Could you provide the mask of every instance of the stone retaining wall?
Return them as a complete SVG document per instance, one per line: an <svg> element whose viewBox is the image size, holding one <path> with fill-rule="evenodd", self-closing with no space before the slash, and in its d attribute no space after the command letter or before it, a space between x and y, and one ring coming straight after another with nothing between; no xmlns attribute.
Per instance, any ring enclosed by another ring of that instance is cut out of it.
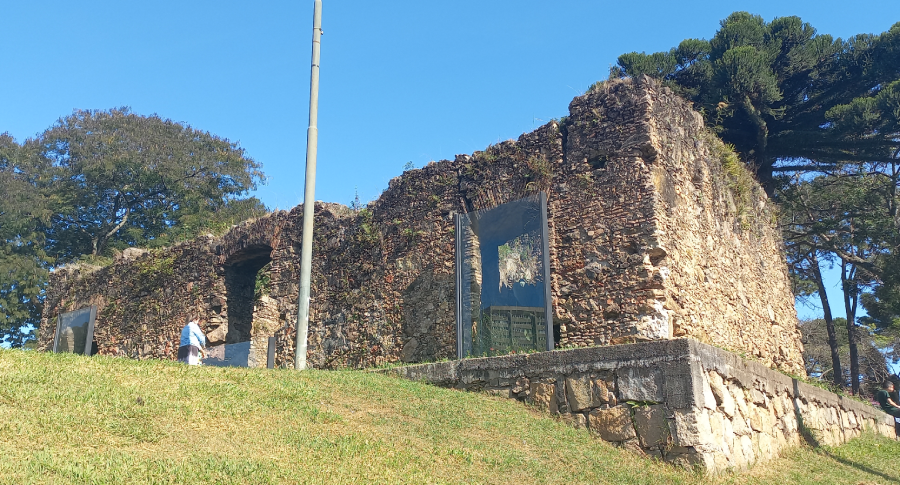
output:
<svg viewBox="0 0 900 485"><path fill-rule="evenodd" d="M860 435L865 428L894 438L893 418L870 405L817 388L726 351L686 338L673 340L436 363L380 371L441 386L490 393L523 401L542 408L579 428L586 428L606 441L683 466L699 465L710 472L743 467L776 457L782 450L806 440L816 444L837 445Z"/></svg>

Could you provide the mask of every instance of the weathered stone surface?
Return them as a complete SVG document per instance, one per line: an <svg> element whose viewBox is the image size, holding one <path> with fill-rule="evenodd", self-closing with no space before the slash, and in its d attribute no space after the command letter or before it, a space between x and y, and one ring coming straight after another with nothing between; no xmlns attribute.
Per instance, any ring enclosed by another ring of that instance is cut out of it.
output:
<svg viewBox="0 0 900 485"><path fill-rule="evenodd" d="M401 350L399 357L401 361L406 362L414 362L418 353L419 347L419 341L415 338L411 338L404 344Z"/></svg>
<svg viewBox="0 0 900 485"><path fill-rule="evenodd" d="M727 388L720 374L712 370L709 374L709 382L711 390L718 405L728 417L733 417L735 414L736 406L735 402Z"/></svg>
<svg viewBox="0 0 900 485"><path fill-rule="evenodd" d="M774 412L774 417L779 418L784 415L785 411L784 403L785 401L783 395L778 395L771 400L772 408Z"/></svg>
<svg viewBox="0 0 900 485"><path fill-rule="evenodd" d="M573 426L577 429L583 429L587 428L588 424L587 417L586 415L579 413L571 415L571 421Z"/></svg>
<svg viewBox="0 0 900 485"><path fill-rule="evenodd" d="M863 424L887 436L893 436L892 418L869 406L825 392L750 361L745 361L727 352L689 340L672 340L610 347L602 347L424 365L384 371L455 387L462 381L474 389L485 388L491 383L514 385L531 382L531 391L549 410L552 400L566 400L566 379L592 383L592 396L598 396L598 382L634 381L635 368L651 369L658 367L665 369L662 380L666 398L681 407L672 407L668 401L661 405L635 406L633 420L636 439L632 438L624 410L629 406L614 406L614 386L607 385L609 403L577 413L559 410L564 420L578 427L588 410L588 426L595 430L602 422L606 438L620 444L640 442L644 449L659 447L661 437L652 435L654 430L665 429L659 425L660 417L654 411L665 410L665 422L671 437L659 450L667 461L713 466L712 470L744 466L755 461L771 459L787 446L795 446L801 443L794 406L824 444L838 444L860 434ZM700 375L709 376L710 389L718 405L714 410L704 406ZM763 406L747 401L752 389L765 389ZM742 396L742 407L736 399L733 408L723 405L730 395ZM672 390L669 376L674 376L678 385ZM729 418L724 408L734 411ZM777 417L779 405L784 411Z"/></svg>
<svg viewBox="0 0 900 485"><path fill-rule="evenodd" d="M674 426L673 433L674 443L679 446L692 446L705 445L713 442L710 425L709 416L705 409L693 410L693 412L686 412L678 410L674 411Z"/></svg>
<svg viewBox="0 0 900 485"><path fill-rule="evenodd" d="M611 393L609 389L612 385L601 378L594 378L592 382L593 399L592 406L597 406L610 402L611 406L615 406L615 396Z"/></svg>
<svg viewBox="0 0 900 485"><path fill-rule="evenodd" d="M576 377L565 378L566 394L570 412L577 412L600 404L601 403L594 404L593 393L593 386L589 376L580 376Z"/></svg>
<svg viewBox="0 0 900 485"><path fill-rule="evenodd" d="M781 417L779 421L779 425L783 432L787 435L792 435L796 434L798 430L797 421L795 415L791 414L786 414ZM874 429L874 425L872 428Z"/></svg>
<svg viewBox="0 0 900 485"><path fill-rule="evenodd" d="M597 409L591 412L588 420L590 429L598 434L603 440L617 442L624 441L636 438L636 434L631 419L631 412L628 405L622 405L606 409Z"/></svg>
<svg viewBox="0 0 900 485"><path fill-rule="evenodd" d="M728 443L735 469L736 468L741 469L746 467L750 461L744 454L744 449L740 437L736 437Z"/></svg>
<svg viewBox="0 0 900 485"><path fill-rule="evenodd" d="M593 377L586 375L581 375L574 377L567 377L565 380L566 396L569 412L579 412L590 408L594 408L610 402L611 398L615 402L615 398L610 396L607 383L601 378ZM616 405L613 401L612 406Z"/></svg>
<svg viewBox="0 0 900 485"><path fill-rule="evenodd" d="M652 367L648 368L642 367L631 367L620 370L617 374L617 383L620 399L624 401L639 401L662 402L665 398L662 385L662 374L659 369Z"/></svg>
<svg viewBox="0 0 900 485"><path fill-rule="evenodd" d="M739 411L742 415L746 417L749 413L749 409L745 394L744 389L740 388L737 384L732 383L728 383L728 389L730 393L733 397L736 405Z"/></svg>
<svg viewBox="0 0 900 485"><path fill-rule="evenodd" d="M515 382L511 389L511 393L523 397L527 397L530 393L531 387L529 378L523 377L519 377Z"/></svg>
<svg viewBox="0 0 900 485"><path fill-rule="evenodd" d="M664 405L651 405L649 406L640 406L634 409L634 424L635 430L639 437L642 446L646 448L665 446L668 442L671 436L668 423L665 416L666 411Z"/></svg>
<svg viewBox="0 0 900 485"><path fill-rule="evenodd" d="M556 385L551 383L532 382L530 385L531 387L529 400L536 406L546 410L552 414L558 413L558 409L556 397Z"/></svg>
<svg viewBox="0 0 900 485"><path fill-rule="evenodd" d="M731 420L734 432L738 435L745 435L750 434L752 430L743 415L738 412Z"/></svg>
<svg viewBox="0 0 900 485"><path fill-rule="evenodd" d="M225 343L226 333L227 327L218 327L206 334L207 344L211 346L215 346L220 345Z"/></svg>
<svg viewBox="0 0 900 485"><path fill-rule="evenodd" d="M693 469L697 467L713 470L715 462L711 454L699 452L695 449L690 447L669 451L665 456L665 460L676 466L688 469Z"/></svg>
<svg viewBox="0 0 900 485"><path fill-rule="evenodd" d="M733 450L733 443L737 436L734 430L732 420L725 416L720 416L722 425L723 441L727 446L729 450ZM712 429L712 422L711 427Z"/></svg>
<svg viewBox="0 0 900 485"><path fill-rule="evenodd" d="M742 454L747 464L753 464L756 460L756 453L754 452L752 440L749 435L744 435L740 437L740 446Z"/></svg>
<svg viewBox="0 0 900 485"><path fill-rule="evenodd" d="M618 443L621 448L631 452L645 459L648 455L647 451L642 447L641 442L637 439L631 439Z"/></svg>
<svg viewBox="0 0 900 485"><path fill-rule="evenodd" d="M750 389L750 395L751 399L754 404L765 407L767 403L767 399L763 393L756 389Z"/></svg>
<svg viewBox="0 0 900 485"><path fill-rule="evenodd" d="M127 248L120 254L118 259L120 258L125 261L129 261L134 260L146 254L148 251L145 249L131 247Z"/></svg>
<svg viewBox="0 0 900 485"><path fill-rule="evenodd" d="M710 410L715 410L718 404L715 396L711 388L707 373L700 373L697 375L701 381L702 399L702 405Z"/></svg>
<svg viewBox="0 0 900 485"><path fill-rule="evenodd" d="M761 432L769 432L772 427L772 423L770 415L767 409L760 406L752 406L749 417L750 426L754 431Z"/></svg>

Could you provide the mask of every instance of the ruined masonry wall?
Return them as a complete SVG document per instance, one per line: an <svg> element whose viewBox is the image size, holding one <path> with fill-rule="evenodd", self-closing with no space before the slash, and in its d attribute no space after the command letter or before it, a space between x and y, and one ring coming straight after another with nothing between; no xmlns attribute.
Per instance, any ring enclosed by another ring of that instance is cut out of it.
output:
<svg viewBox="0 0 900 485"><path fill-rule="evenodd" d="M699 114L690 110L686 102L665 89L652 92L651 138L659 153L653 164L652 179L659 202L657 210L657 248L650 258L661 278L665 279L664 292L652 303L659 311L658 321L668 320L674 336L689 336L704 342L744 352L770 365L777 362L800 362L802 349L796 342L800 340L793 300L783 297L791 292L780 234L772 229L775 220L766 197L759 185L744 187L747 193L744 201L737 198L711 148ZM794 374L802 374L802 369L785 367Z"/></svg>
<svg viewBox="0 0 900 485"><path fill-rule="evenodd" d="M816 388L726 351L687 338L626 345L437 363L378 371L442 386L489 393L530 403L579 428L586 429L599 438L636 452L687 467L699 466L711 473L742 468L777 457L782 451L805 442L815 445L839 445L868 430L895 439L893 418L871 406Z"/></svg>
<svg viewBox="0 0 900 485"><path fill-rule="evenodd" d="M212 342L225 343L225 315L224 284L220 274L216 274L215 255L211 246L212 238L203 237L162 251L127 250L108 267L72 266L52 272L46 296L44 316L39 332L39 344L45 351L52 346L58 313L77 309L91 304L99 306L94 335L100 354L140 358L176 359L180 339L180 332L191 312L200 310L210 319L205 331Z"/></svg>
<svg viewBox="0 0 900 485"><path fill-rule="evenodd" d="M359 212L337 204L317 203L307 362L315 368L366 367L395 361L416 362L456 357L454 214L492 207L543 191L548 194L552 298L561 346L583 347L687 336L759 357L762 362L801 374L800 342L777 229L772 224L763 195L751 210L752 220L729 204L730 191L719 164L712 156L699 118L688 105L648 78L608 82L571 102L569 117L482 151L408 171L392 181L380 198ZM55 315L90 303L98 303L97 342L102 354L171 358L186 314L197 309L209 321L205 329L215 344L250 333L255 353L264 352L265 339L274 333L278 339L277 362L284 366L293 361L302 206L238 225L219 238L209 236L152 253L131 250L106 269L60 268L53 272L40 333L42 347L51 346ZM240 262L268 254L266 297L253 302L253 329L229 328L228 315L247 315L252 311L238 298L229 299L226 277Z"/></svg>

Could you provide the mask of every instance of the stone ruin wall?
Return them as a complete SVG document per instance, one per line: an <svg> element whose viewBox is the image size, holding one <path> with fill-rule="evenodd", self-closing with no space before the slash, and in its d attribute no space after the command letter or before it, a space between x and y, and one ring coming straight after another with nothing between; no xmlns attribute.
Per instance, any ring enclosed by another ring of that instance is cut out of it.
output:
<svg viewBox="0 0 900 485"><path fill-rule="evenodd" d="M664 294L655 305L664 307L675 337L688 336L704 342L743 352L768 364L786 361L799 362L801 358L796 341L800 338L793 298L785 298L791 291L780 233L774 230L775 218L766 196L758 185L743 188L748 192L742 201L728 186L721 163L716 163L701 117L684 101L665 89L657 94L650 119L652 144L661 148L651 168L651 177L659 199L656 254L650 254L651 261L665 257L657 266L661 277L667 279ZM797 375L803 375L802 366L791 371Z"/></svg>
<svg viewBox="0 0 900 485"><path fill-rule="evenodd" d="M308 360L313 368L366 367L400 360L408 363L456 357L454 214L497 206L542 191L548 192L552 298L561 346L590 346L684 336L754 355L763 362L802 375L801 345L779 237L761 194L752 207L736 210L719 163L711 154L700 117L670 91L645 78L611 82L571 101L569 118L561 125L555 121L514 140L404 173L367 209L357 212L340 205L317 203ZM91 303L99 306L96 336L101 354L174 359L180 330L188 313L197 309L209 321L206 330L215 344L250 339L264 364L265 339L274 333L278 338L277 362L284 366L293 360L302 206L235 226L221 238L207 236L163 250L142 254L124 254L106 268L59 268L52 274L40 335L43 349L52 345L55 314ZM247 275L261 267L268 277L267 296L253 303L247 296ZM234 278L243 278L243 291L235 290Z"/></svg>
<svg viewBox="0 0 900 485"><path fill-rule="evenodd" d="M98 313L94 331L99 353L107 355L176 359L181 328L190 312L201 306L210 323L204 330L212 342L224 343L225 322L224 299L215 299L214 295L224 294L224 282L215 272L215 255L210 249L211 238L198 238L163 251L125 250L112 265L105 267L82 265L59 268L52 272L46 295L44 314L38 334L39 348L50 351L53 343L57 314L91 305L98 305Z"/></svg>

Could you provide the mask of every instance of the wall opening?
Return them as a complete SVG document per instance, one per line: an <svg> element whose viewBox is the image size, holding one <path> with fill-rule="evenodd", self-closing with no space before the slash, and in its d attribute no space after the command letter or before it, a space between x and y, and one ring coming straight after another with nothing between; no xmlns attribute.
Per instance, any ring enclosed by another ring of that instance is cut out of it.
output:
<svg viewBox="0 0 900 485"><path fill-rule="evenodd" d="M251 341L257 276L259 271L271 261L272 248L267 245L254 245L243 249L227 259L224 265L227 306L228 330L225 343L230 344Z"/></svg>

